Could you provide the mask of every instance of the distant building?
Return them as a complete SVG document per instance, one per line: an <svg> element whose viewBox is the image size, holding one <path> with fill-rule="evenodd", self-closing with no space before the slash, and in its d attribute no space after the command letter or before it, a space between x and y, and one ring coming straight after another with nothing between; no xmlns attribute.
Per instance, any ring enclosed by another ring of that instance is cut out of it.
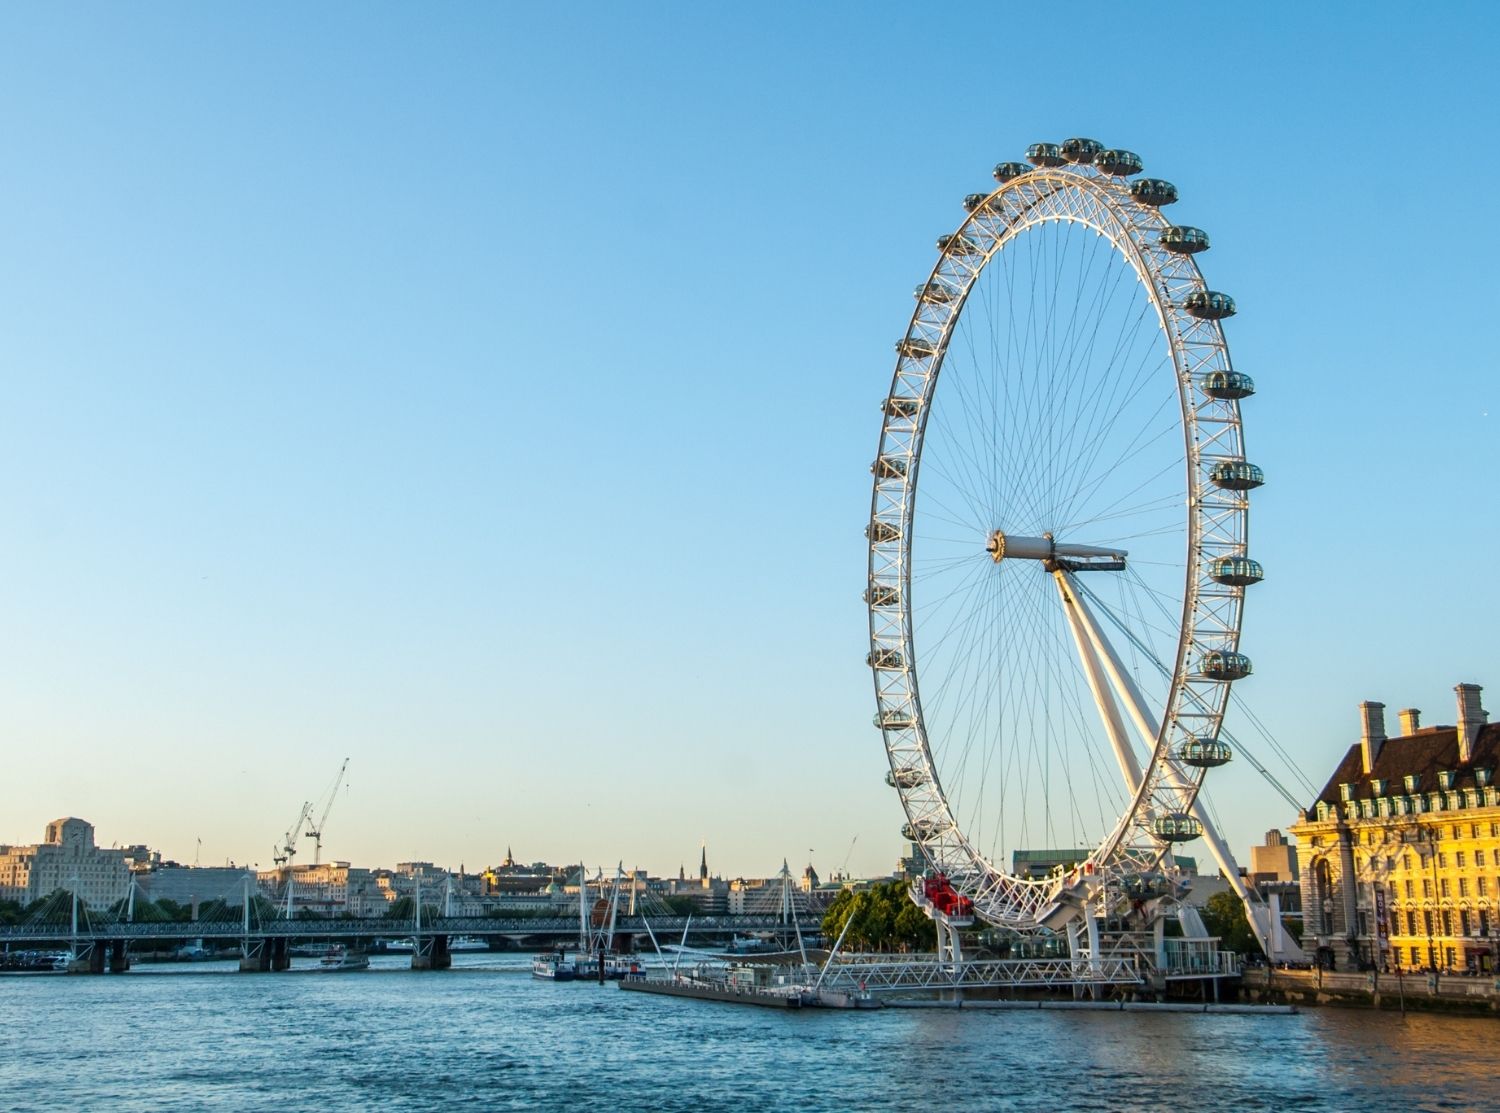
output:
<svg viewBox="0 0 1500 1113"><path fill-rule="evenodd" d="M1500 761L1500 725L1488 724L1478 684L1457 685L1457 725L1422 728L1417 709L1400 711L1400 736L1386 738L1383 703L1361 704L1361 738L1351 745L1318 797L1290 829L1296 837L1303 900L1304 948L1317 948L1320 961L1348 968L1372 965L1494 973L1500 902L1500 792L1494 781Z"/></svg>
<svg viewBox="0 0 1500 1113"><path fill-rule="evenodd" d="M1300 877L1295 849L1285 838L1279 829L1274 829L1266 833L1264 845L1252 847L1250 852L1249 883L1256 885L1275 883L1295 882Z"/></svg>
<svg viewBox="0 0 1500 1113"><path fill-rule="evenodd" d="M250 878L250 891L254 894L256 887L255 872L241 867L196 867L171 864L136 872L135 877L141 894L150 901L170 900L180 906L193 907L211 901L223 901L226 905L238 907L243 905L246 878Z"/></svg>
<svg viewBox="0 0 1500 1113"><path fill-rule="evenodd" d="M43 843L26 846L0 846L0 899L29 903L59 890L74 892L90 907L105 908L125 898L128 892L130 867L138 850L103 849L95 845L93 825L82 819L67 816L47 824Z"/></svg>
<svg viewBox="0 0 1500 1113"><path fill-rule="evenodd" d="M289 897L292 914L305 910L326 916L346 916L351 914L350 891L362 892L371 871L353 867L345 860L330 863L285 865L258 872L258 881L261 894L286 909Z"/></svg>

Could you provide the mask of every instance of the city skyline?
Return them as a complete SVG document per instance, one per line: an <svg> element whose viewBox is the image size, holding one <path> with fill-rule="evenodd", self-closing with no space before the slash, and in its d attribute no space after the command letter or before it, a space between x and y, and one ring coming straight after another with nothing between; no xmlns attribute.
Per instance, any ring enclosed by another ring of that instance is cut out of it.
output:
<svg viewBox="0 0 1500 1113"><path fill-rule="evenodd" d="M1150 95L1106 64L1024 97L988 74L947 113L932 112L933 81L889 82L891 58L935 58L947 32L900 9L855 23L834 10L764 21L730 10L654 16L595 8L583 14L473 9L443 26L397 11L376 28L337 8L295 14L298 31L226 11L11 11L0 17L13 220L1 285L7 394L0 546L8 635L0 664L1 838L26 840L63 814L180 860L268 862L271 845L352 755L322 853L357 862L468 861L531 845L562 861L614 862L625 847L660 874L707 839L716 873L747 875L771 859L884 875L904 849L864 668L864 526L881 399L911 298L967 194L1031 142L1084 134L1132 148L1182 190L1181 215L1212 233L1211 274L1241 305L1228 329L1237 364L1258 381L1247 451L1269 476L1252 514L1251 545L1268 573L1246 607L1245 644L1257 670L1238 690L1318 788L1359 731L1357 704L1369 698L1446 724L1460 680L1500 690L1485 635L1498 590L1463 559L1500 541L1487 479L1497 382L1477 309L1493 301L1494 226L1431 194L1489 180L1498 155L1479 141L1499 92L1485 54L1496 16L1460 7L1351 25L1336 11L1281 13L1250 27L1220 11L1194 16L1187 39L1215 56L1214 84ZM1210 792L1236 855L1296 815L1243 761ZM1050 20L1015 11L998 27L977 6L967 21L976 57L1059 36ZM1160 57L1163 31L1118 27L1107 47L1134 58Z"/></svg>

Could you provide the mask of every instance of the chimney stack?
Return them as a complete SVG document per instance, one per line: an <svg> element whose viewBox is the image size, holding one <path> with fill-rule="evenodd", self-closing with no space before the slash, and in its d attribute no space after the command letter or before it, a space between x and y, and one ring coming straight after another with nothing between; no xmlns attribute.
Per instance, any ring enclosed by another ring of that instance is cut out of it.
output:
<svg viewBox="0 0 1500 1113"><path fill-rule="evenodd" d="M1415 734L1420 726L1420 710L1413 708L1408 708L1398 712L1401 736L1405 737Z"/></svg>
<svg viewBox="0 0 1500 1113"><path fill-rule="evenodd" d="M1460 765L1472 762L1474 745L1481 729L1487 721L1487 714L1483 709L1480 701L1482 689L1478 684L1461 683L1455 687L1458 715L1457 736Z"/></svg>
<svg viewBox="0 0 1500 1113"><path fill-rule="evenodd" d="M1363 701L1360 706L1362 727L1361 746L1363 774L1370 775L1386 738L1383 702Z"/></svg>

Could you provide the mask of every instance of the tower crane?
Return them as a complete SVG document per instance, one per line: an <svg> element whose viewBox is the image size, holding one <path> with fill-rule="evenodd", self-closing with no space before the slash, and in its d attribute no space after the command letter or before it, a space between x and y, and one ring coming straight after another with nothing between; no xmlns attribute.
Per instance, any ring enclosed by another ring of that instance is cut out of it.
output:
<svg viewBox="0 0 1500 1113"><path fill-rule="evenodd" d="M350 759L346 757L343 762L334 781L333 786L328 795L326 803L316 826L308 825L307 833L314 839L315 846L314 865L319 864L321 859L321 842L324 829L328 818L347 769Z"/></svg>
<svg viewBox="0 0 1500 1113"><path fill-rule="evenodd" d="M303 828L309 819L312 806L311 802L304 802L296 819L284 835L280 844L273 847L273 863L278 866L289 863L295 854L296 844Z"/></svg>

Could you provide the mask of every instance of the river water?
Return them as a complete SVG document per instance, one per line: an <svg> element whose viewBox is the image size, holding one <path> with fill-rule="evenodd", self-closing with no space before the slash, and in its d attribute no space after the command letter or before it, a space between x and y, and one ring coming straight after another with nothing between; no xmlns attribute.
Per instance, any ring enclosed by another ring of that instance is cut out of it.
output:
<svg viewBox="0 0 1500 1113"><path fill-rule="evenodd" d="M1500 1110L1500 1020L1321 1009L1279 1016L953 1010L777 1011L620 992L616 986L538 982L522 957L463 953L449 972L414 974L403 957L376 957L367 972L240 975L225 963L140 967L124 976L0 976L0 1110L329 1110L568 1109L575 1110L1161 1110Z"/></svg>

